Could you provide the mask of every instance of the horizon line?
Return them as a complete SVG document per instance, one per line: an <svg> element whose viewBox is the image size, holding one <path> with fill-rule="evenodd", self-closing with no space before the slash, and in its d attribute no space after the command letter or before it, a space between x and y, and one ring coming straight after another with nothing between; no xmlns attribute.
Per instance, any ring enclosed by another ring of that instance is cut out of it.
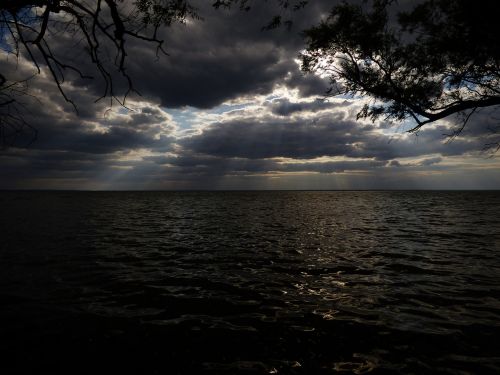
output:
<svg viewBox="0 0 500 375"><path fill-rule="evenodd" d="M395 188L391 189L56 189L32 189L28 188L10 189L6 189L0 188L0 192L500 192L500 188L494 189L434 189L419 188L407 189L399 189Z"/></svg>

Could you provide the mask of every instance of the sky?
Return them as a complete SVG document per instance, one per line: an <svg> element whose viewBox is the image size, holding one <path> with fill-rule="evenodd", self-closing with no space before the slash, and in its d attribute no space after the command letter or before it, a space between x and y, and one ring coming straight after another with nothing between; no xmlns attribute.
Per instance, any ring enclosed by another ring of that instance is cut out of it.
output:
<svg viewBox="0 0 500 375"><path fill-rule="evenodd" d="M482 109L474 115L461 135L452 139L448 135L459 126L456 118L452 117L426 126L416 134L406 133L414 124L410 122L394 123L383 121L357 120L356 115L367 99L356 97L327 97L328 80L316 74L306 74L301 71L299 55L306 45L300 31L320 21L332 5L331 1L314 1L303 10L289 15L294 21L291 31L284 28L262 31L270 16L269 4L256 4L251 11L214 9L201 0L199 7L200 20L189 20L184 24L175 24L161 31L168 55L155 56L155 46L141 41L128 41L127 71L140 95L129 95L125 107L107 100L94 101L102 94L102 81L79 78L70 72L64 85L66 93L77 105L78 113L62 97L45 69L29 81L30 97L24 98L26 121L39 132L36 141L27 146L28 134L23 135L11 146L0 150L0 189L153 190L218 189L498 189L500 185L500 153L493 154L483 149L500 127L500 114L497 109ZM75 41L59 35L53 39L52 48L65 54L85 70L96 73ZM22 57L18 60L4 53L0 57L0 71L10 71L19 78L35 74L34 66ZM116 78L116 87L124 87L124 81Z"/></svg>

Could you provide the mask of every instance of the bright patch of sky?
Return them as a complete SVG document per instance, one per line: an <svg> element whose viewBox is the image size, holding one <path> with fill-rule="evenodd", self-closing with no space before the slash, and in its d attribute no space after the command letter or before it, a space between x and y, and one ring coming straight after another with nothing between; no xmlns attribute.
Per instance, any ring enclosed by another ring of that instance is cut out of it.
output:
<svg viewBox="0 0 500 375"><path fill-rule="evenodd" d="M192 107L187 107L180 109L175 109L162 107L162 110L170 115L178 127L177 134L179 136L183 136L197 129L201 126L207 125L210 123L219 119L223 116L231 113L231 112L243 110L249 107L250 103L240 103L236 104L223 104L210 109L199 109Z"/></svg>

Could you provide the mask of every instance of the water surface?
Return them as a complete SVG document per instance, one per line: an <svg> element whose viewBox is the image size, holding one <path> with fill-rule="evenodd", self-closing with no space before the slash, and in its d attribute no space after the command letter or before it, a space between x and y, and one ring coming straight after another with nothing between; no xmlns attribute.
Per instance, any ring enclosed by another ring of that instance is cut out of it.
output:
<svg viewBox="0 0 500 375"><path fill-rule="evenodd" d="M98 373L226 374L443 373L500 373L500 192L52 192L1 192L0 295L0 345L3 373L93 374Z"/></svg>

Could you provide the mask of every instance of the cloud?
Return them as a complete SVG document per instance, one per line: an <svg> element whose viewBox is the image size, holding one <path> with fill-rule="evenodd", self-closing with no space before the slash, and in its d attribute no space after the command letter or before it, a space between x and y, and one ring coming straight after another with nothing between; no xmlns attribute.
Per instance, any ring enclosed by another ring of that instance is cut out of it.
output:
<svg viewBox="0 0 500 375"><path fill-rule="evenodd" d="M255 3L249 12L242 11L236 6L229 10L215 10L209 2L201 0L193 2L202 18L183 24L175 23L170 27L161 28L158 37L164 40L164 48L169 55L158 54L154 44L131 38L126 39L127 55L126 68L135 88L143 95L160 103L163 107L178 108L189 106L204 109L212 108L224 102L245 95L270 94L278 84L298 89L302 96L323 95L327 87L325 81L313 75L303 75L296 60L304 44L300 31L320 20L321 15L332 5L330 1L319 1L298 12L288 12L290 17L294 18L294 27L290 30L284 28L268 31L261 30L276 14L283 14L283 9L273 2ZM53 38L51 48L57 56L63 56L68 63L78 62L78 66L83 72L96 78L92 80L83 79L67 71L67 78L75 85L90 91L98 98L104 91L104 82L99 78L100 74L85 53L74 45L74 41L63 38ZM115 93L119 98L128 88L128 82L117 73L111 59L105 65L112 76ZM115 51L111 45L109 51Z"/></svg>
<svg viewBox="0 0 500 375"><path fill-rule="evenodd" d="M327 156L329 157L370 158L387 161L398 158L415 157L438 153L445 155L459 155L478 150L481 146L480 140L475 138L457 138L452 142L447 143L442 133L449 130L446 126L439 126L422 130L418 136L400 134L399 139L392 139L392 134L382 133L376 125L361 124L352 119L353 115L342 111L336 108L326 113L322 112L316 116L305 113L301 116L289 117L268 115L257 117L243 117L215 123L208 126L199 133L183 139L179 142L183 148L192 152L222 157L237 157L254 159L279 157L299 159L307 159ZM271 111L276 110L271 105ZM292 112L299 112L296 108Z"/></svg>
<svg viewBox="0 0 500 375"><path fill-rule="evenodd" d="M344 155L353 147L347 143L352 140L346 139L345 134L356 126L353 122L335 122L334 116L332 120L325 118L305 122L298 120L291 120L268 117L266 118L248 118L212 124L203 130L200 134L181 140L181 145L185 148L194 152L225 157L264 158L283 157L303 159L323 156Z"/></svg>
<svg viewBox="0 0 500 375"><path fill-rule="evenodd" d="M431 165L440 163L443 159L442 157L436 157L432 158L429 158L421 160L418 164L420 166L429 166Z"/></svg>
<svg viewBox="0 0 500 375"><path fill-rule="evenodd" d="M195 21L164 30L168 55L156 60L154 48L141 42L129 40L128 70L137 89L143 96L130 96L127 105L131 110L103 100L94 103L104 88L99 80L84 80L70 74L64 86L68 95L78 106L78 113L63 99L49 76L41 74L30 81L30 90L40 101L24 97L26 105L25 119L38 130L38 140L26 149L29 135L21 136L15 146L0 152L0 187L135 188L243 188L276 187L280 188L405 187L459 186L460 176L475 175L483 186L491 186L498 178L498 159L486 159L480 152L486 143L498 142L498 114L492 109L478 111L470 120L461 135L449 142L446 134L452 134L456 126L450 120L424 127L417 136L404 133L398 126L383 122L356 121L356 115L362 104L362 99L333 98L323 99L329 82L315 75L303 75L296 59L304 43L298 31L317 21L331 3L326 1L312 3L298 18L293 30L260 31L270 14L266 4L258 4L252 12L213 10L205 1L199 4L204 21ZM32 75L33 69L21 58L16 70L16 61L0 60L0 71L13 71L18 77ZM67 40L55 40L54 49L71 56ZM127 83L118 77L115 82L117 93L125 93ZM91 63L82 59L82 70L95 73Z"/></svg>
<svg viewBox="0 0 500 375"><path fill-rule="evenodd" d="M351 104L350 102L346 101L342 103L329 102L323 99L318 98L312 101L291 102L288 98L281 98L271 102L271 109L272 113L281 116L288 116L298 112L318 112L318 111L331 109L336 107L347 106Z"/></svg>

